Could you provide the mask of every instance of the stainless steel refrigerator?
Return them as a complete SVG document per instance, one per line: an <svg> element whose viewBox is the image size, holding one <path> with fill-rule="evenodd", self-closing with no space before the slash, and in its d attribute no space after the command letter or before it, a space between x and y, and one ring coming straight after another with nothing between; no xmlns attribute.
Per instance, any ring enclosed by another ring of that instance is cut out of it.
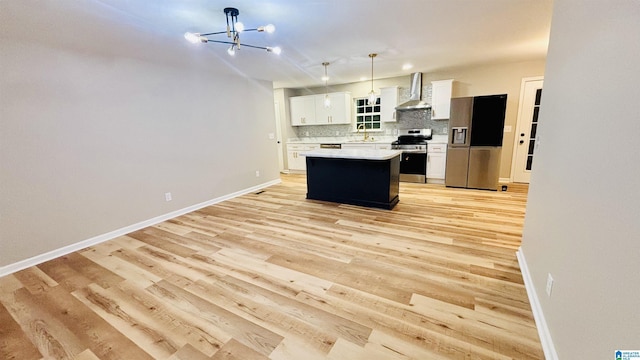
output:
<svg viewBox="0 0 640 360"><path fill-rule="evenodd" d="M446 186L478 189L497 190L499 185L499 173L507 94L497 95L457 98L451 99L451 108L449 124L449 135L445 181Z"/></svg>

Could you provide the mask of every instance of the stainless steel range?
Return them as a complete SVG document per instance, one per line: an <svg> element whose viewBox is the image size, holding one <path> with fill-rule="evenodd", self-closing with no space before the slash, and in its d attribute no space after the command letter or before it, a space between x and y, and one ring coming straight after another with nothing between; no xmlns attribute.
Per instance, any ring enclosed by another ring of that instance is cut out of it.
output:
<svg viewBox="0 0 640 360"><path fill-rule="evenodd" d="M427 141L432 138L432 129L407 129L405 130L399 130L399 135L398 140L392 143L392 149L403 151L401 158L400 167L400 181L407 182L426 183L427 155Z"/></svg>

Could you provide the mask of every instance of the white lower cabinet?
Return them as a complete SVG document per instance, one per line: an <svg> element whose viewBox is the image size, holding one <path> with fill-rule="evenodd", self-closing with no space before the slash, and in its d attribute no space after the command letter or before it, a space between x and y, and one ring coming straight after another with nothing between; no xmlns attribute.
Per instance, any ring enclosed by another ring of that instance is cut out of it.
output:
<svg viewBox="0 0 640 360"><path fill-rule="evenodd" d="M446 166L446 156L447 144L428 144L427 153L427 183L444 183Z"/></svg>
<svg viewBox="0 0 640 360"><path fill-rule="evenodd" d="M291 170L302 171L306 171L306 157L301 155L300 154L306 151L318 149L320 145L314 144L287 144L287 151L288 169Z"/></svg>

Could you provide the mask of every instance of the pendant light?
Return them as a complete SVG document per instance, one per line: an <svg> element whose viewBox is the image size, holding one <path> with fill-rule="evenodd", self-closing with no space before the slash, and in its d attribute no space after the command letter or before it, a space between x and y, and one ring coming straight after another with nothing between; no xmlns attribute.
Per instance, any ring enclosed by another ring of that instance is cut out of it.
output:
<svg viewBox="0 0 640 360"><path fill-rule="evenodd" d="M329 96L328 87L328 82L329 78L327 72L327 68L330 63L328 62L323 62L322 64L324 67L324 75L322 79L323 80L325 81L325 90L324 107L328 109L331 105L331 101Z"/></svg>
<svg viewBox="0 0 640 360"><path fill-rule="evenodd" d="M373 59L378 55L374 53L372 53L368 55L371 59L371 91L369 92L368 99L368 105L373 105L376 103L377 97L374 91L373 82Z"/></svg>

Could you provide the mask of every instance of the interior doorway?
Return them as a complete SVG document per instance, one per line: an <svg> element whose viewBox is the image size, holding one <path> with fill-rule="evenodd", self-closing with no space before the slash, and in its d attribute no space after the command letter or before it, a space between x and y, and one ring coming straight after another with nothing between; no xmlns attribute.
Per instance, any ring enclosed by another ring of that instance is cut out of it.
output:
<svg viewBox="0 0 640 360"><path fill-rule="evenodd" d="M543 77L531 77L522 79L517 125L512 163L513 175L513 181L521 183L529 183L533 166L534 155L540 107L541 103L543 83Z"/></svg>

